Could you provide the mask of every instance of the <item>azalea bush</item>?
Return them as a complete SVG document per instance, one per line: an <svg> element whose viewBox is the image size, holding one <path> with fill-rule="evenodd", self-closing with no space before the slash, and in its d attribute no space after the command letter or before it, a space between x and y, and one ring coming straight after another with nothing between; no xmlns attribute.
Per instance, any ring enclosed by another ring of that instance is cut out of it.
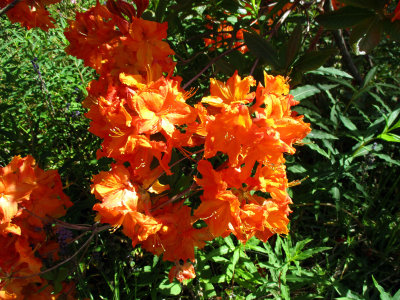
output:
<svg viewBox="0 0 400 300"><path fill-rule="evenodd" d="M7 0L0 3L3 24L0 83L1 131L4 136L1 152L0 225L3 248L0 264L0 297L6 299L95 299L181 296L194 298L231 297L255 298L270 297L286 299L300 297L345 298L386 296L400 288L393 270L399 267L399 201L388 201L396 197L400 162L396 160L400 109L396 103L399 92L396 44L400 20L400 5L392 1L221 1L215 3L200 1L113 1L102 2L16 1Z"/></svg>

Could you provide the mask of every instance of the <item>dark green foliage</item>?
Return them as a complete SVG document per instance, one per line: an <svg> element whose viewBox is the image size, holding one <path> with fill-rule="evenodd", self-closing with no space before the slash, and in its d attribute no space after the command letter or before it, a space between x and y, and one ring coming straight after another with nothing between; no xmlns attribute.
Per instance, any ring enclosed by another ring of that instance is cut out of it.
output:
<svg viewBox="0 0 400 300"><path fill-rule="evenodd" d="M300 4L279 27L272 16L289 1L279 1L274 11L266 11L266 1L248 1L251 5L244 9L241 1L153 0L144 18L170 23L168 41L176 53L176 73L183 78L183 84L198 88L197 94L188 101L193 104L208 93L209 78L227 79L237 69L242 77L251 74L260 82L264 71L291 77L291 94L301 102L295 109L314 129L294 156L286 156L289 180L303 180L302 184L291 189L293 201L289 237L273 236L267 244L253 238L244 246L233 237L218 238L197 253L196 269L197 277L185 285L167 281L168 271L172 264L132 246L130 240L119 230L113 233L105 231L91 238L86 246L89 234L84 235L68 246L67 256L80 251L78 255L64 266L46 275L56 288L64 278L76 280L79 298L100 299L161 299L165 298L208 299L219 297L226 299L399 299L400 291L400 88L399 45L399 23L377 17L383 9L382 1L343 0L348 6L335 12L321 14L316 5ZM85 88L96 73L63 51L67 43L60 28L67 25L66 18L72 18L75 6L65 0L55 7L53 13L59 13L59 27L46 33L36 29L28 31L2 17L0 21L0 164L5 166L14 155L32 154L43 168L58 168L73 204L64 220L73 224L94 224L92 208L95 201L90 192L91 176L110 167L107 159L95 160L100 141L87 130L89 124L81 104L86 94ZM320 31L320 25L333 30L353 27L343 33L345 42L352 47L351 58L364 82L359 85L329 31ZM226 40L226 46L211 51L205 47L203 39L215 35L222 20L227 20L233 28L232 38ZM185 169L173 168L174 175L167 177L173 193L177 194L188 188L193 162L187 161ZM232 50L237 30L248 29L243 38L250 51L244 54ZM217 21L208 30L205 15ZM180 153L174 153L173 162L181 158ZM200 192L190 196L198 200ZM259 25L251 24L256 17ZM79 3L85 8L90 3Z"/></svg>

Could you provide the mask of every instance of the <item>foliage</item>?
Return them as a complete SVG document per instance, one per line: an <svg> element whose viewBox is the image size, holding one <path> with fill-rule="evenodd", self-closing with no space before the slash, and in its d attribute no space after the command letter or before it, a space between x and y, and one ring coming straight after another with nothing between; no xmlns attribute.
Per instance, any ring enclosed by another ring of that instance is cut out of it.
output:
<svg viewBox="0 0 400 300"><path fill-rule="evenodd" d="M192 105L200 101L202 95L209 95L209 77L225 81L237 70L243 76L252 74L258 82L263 81L263 71L290 77L291 93L301 103L294 109L311 123L312 130L294 156L286 156L288 177L293 186L289 191L293 201L289 235L275 236L265 243L253 237L243 246L233 235L208 242L204 249L196 251L196 278L181 283L168 281L168 270L173 264L147 252L140 247L132 248L130 240L119 229L113 233L101 231L96 226L84 232L73 231L75 240L66 246L64 258L78 254L61 268L48 273L45 279L55 283L67 279L76 281L77 297L83 299L193 298L200 299L221 298L258 299L266 298L287 299L395 299L399 298L400 247L399 154L400 128L399 48L397 44L400 20L395 18L397 9L394 1L355 0L331 1L344 4L343 8L323 7L316 1L187 1L152 0L143 15L144 19L168 23L168 44L176 53L176 74L182 77L184 89L197 88L197 93L187 101ZM96 3L63 1L48 8L58 24L46 32L39 29L27 30L1 16L0 121L0 162L3 167L16 155L32 154L42 168L57 168L66 187L65 192L74 204L63 219L67 224L93 224L95 199L89 190L93 175L108 170L111 158L96 159L96 152L101 142L87 130L90 121L83 116L86 109L80 104L87 94L86 85L98 76L80 60L66 54L64 50L68 43L63 33L69 19L74 18L74 11L90 7ZM193 164L187 160L181 173L178 167L168 180L175 194L190 187L186 174ZM249 49L243 53L235 50L243 44ZM204 39L216 40L206 46ZM221 28L230 33L221 36ZM176 152L175 162L182 157Z"/></svg>

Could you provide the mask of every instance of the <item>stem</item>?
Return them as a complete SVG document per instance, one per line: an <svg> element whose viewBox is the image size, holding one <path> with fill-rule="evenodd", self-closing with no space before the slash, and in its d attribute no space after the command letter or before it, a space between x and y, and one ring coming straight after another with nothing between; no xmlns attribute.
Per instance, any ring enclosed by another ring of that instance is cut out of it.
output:
<svg viewBox="0 0 400 300"><path fill-rule="evenodd" d="M33 277L42 275L52 271L72 260L74 258L84 249L88 246L97 233L111 228L111 226L110 225L106 225L101 227L98 227L98 223L97 222L94 226L93 232L86 242L82 245L82 247L77 250L73 255L61 262L52 267L38 273L24 276L12 276L5 278L1 278L4 279L24 279L31 278Z"/></svg>
<svg viewBox="0 0 400 300"><path fill-rule="evenodd" d="M340 52L341 52L344 64L346 65L350 73L354 78L358 85L361 86L363 83L363 79L354 63L348 50L344 39L342 30L338 29L340 30L333 30L332 32L336 43L339 48ZM326 0L324 7L325 11L329 12L333 11L333 9L331 5L331 0Z"/></svg>
<svg viewBox="0 0 400 300"><path fill-rule="evenodd" d="M252 67L249 75L252 75L254 72L256 67L259 62L259 58L257 58Z"/></svg>
<svg viewBox="0 0 400 300"><path fill-rule="evenodd" d="M280 27L284 22L289 15L296 7L300 2L300 0L296 0L296 2L283 14L282 15L270 33L268 38L267 41L270 41L275 33L277 32Z"/></svg>
<svg viewBox="0 0 400 300"><path fill-rule="evenodd" d="M243 44L241 44L237 46L227 50L222 53L216 57L211 60L200 72L185 84L182 88L185 89L189 86L196 80L209 68L217 61L223 57L231 52L240 48L243 47Z"/></svg>
<svg viewBox="0 0 400 300"><path fill-rule="evenodd" d="M163 171L160 175L156 177L146 189L145 189L146 191L152 187L150 186L154 186L153 185L159 178L165 174L165 171ZM184 157L170 165L170 169L171 168L183 161L184 160L189 158L185 156L186 157ZM204 149L202 149L197 151L193 153L192 154L192 155L200 153L204 151Z"/></svg>
<svg viewBox="0 0 400 300"><path fill-rule="evenodd" d="M150 209L150 212L155 211L153 210L159 209L171 203L172 203L188 194L192 191L197 191L201 189L202 188L196 188L198 187L196 183L194 181L193 183L190 187L178 194L169 199L168 201L164 202L159 205L154 207L155 208Z"/></svg>
<svg viewBox="0 0 400 300"><path fill-rule="evenodd" d="M9 4L1 10L0 11L0 16L4 14L11 9L17 5L21 0L15 0Z"/></svg>
<svg viewBox="0 0 400 300"><path fill-rule="evenodd" d="M313 203L304 203L302 204L293 204L292 206L298 207L305 206L316 206L314 205L325 206L330 207L337 208L337 206L331 203L317 203L319 204ZM347 214L357 222L360 227L364 228L364 226L357 218L357 217L352 214L352 213L345 209L340 207L340 210Z"/></svg>

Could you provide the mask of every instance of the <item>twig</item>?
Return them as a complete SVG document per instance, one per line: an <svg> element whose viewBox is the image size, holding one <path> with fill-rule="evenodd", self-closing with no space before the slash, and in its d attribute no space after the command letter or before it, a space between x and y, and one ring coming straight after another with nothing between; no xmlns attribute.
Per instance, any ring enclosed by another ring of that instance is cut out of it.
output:
<svg viewBox="0 0 400 300"><path fill-rule="evenodd" d="M335 208L337 208L337 206L331 203L304 203L300 204L293 204L292 206L298 207L305 206L316 206L314 205L325 206ZM357 218L357 217L352 214L352 213L345 209L340 207L340 210L347 214L357 222L360 227L364 228L364 226Z"/></svg>
<svg viewBox="0 0 400 300"><path fill-rule="evenodd" d="M88 246L97 233L111 228L111 226L110 225L106 225L101 227L97 227L98 224L95 224L96 227L94 228L92 233L90 237L88 239L73 255L61 262L52 267L38 273L24 276L12 276L4 278L4 277L0 279L24 279L31 278L33 277L42 275L52 271L72 260L75 257L84 249Z"/></svg>
<svg viewBox="0 0 400 300"><path fill-rule="evenodd" d="M268 38L267 41L270 41L275 33L277 32L280 27L284 22L289 15L296 7L300 2L300 0L296 0L290 8L283 14L282 15L270 33Z"/></svg>
<svg viewBox="0 0 400 300"><path fill-rule="evenodd" d="M211 60L200 72L185 84L182 88L185 89L189 86L196 80L209 68L217 61L223 57L231 52L240 48L243 47L243 44L241 44L237 46L227 50Z"/></svg>
<svg viewBox="0 0 400 300"><path fill-rule="evenodd" d="M165 174L165 171L163 171L162 173L155 178L145 190L149 190L158 179ZM185 156L185 157L182 158L175 162L171 165L169 167L171 168L178 164L182 161L186 159L188 159L189 158ZM193 153L192 154L192 155L200 153L204 151L204 149L202 149L197 151Z"/></svg>
<svg viewBox="0 0 400 300"><path fill-rule="evenodd" d="M21 0L14 0L14 1L7 5L7 6L0 10L0 16L4 14L11 9L17 5Z"/></svg>
<svg viewBox="0 0 400 300"><path fill-rule="evenodd" d="M174 202L179 199L183 197L187 194L192 191L197 191L201 189L202 188L196 188L198 187L196 183L194 181L193 183L190 187L178 194L174 196L165 202L161 203L160 205L156 206L150 210L150 212L155 211L153 210L159 209L169 204Z"/></svg>
<svg viewBox="0 0 400 300"><path fill-rule="evenodd" d="M342 30L338 29L340 30L336 30L332 31L335 41L342 55L342 56L344 63L347 67L350 73L354 78L357 84L360 86L363 84L363 79L354 63L348 50L344 39ZM333 9L331 5L331 0L327 0L324 6L324 10L330 13Z"/></svg>
<svg viewBox="0 0 400 300"><path fill-rule="evenodd" d="M259 62L259 58L257 58L253 65L249 74L250 75L252 75L254 72L256 67Z"/></svg>

